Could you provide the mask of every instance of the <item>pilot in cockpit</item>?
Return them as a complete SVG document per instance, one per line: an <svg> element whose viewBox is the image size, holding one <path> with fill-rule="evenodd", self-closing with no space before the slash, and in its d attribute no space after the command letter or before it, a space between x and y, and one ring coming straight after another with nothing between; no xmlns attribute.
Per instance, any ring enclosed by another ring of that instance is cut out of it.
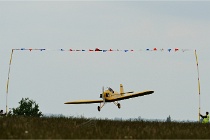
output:
<svg viewBox="0 0 210 140"><path fill-rule="evenodd" d="M113 93L114 93L113 89L109 87L108 90Z"/></svg>

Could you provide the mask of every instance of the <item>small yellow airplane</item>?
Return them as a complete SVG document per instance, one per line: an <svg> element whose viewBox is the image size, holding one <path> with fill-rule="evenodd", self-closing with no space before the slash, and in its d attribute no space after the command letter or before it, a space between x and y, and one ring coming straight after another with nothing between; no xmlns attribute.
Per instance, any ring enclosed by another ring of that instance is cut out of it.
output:
<svg viewBox="0 0 210 140"><path fill-rule="evenodd" d="M124 85L120 84L120 93L117 92L112 90L110 87L106 90L104 92L104 87L102 90L102 94L100 94L100 98L102 98L102 100L80 100L69 102L63 103L66 104L85 104L96 103L100 103L100 106L98 106L98 111L100 111L107 101L108 102L113 102L120 110L121 106L120 103L117 102L121 100L137 97L140 96L148 95L154 93L154 91L146 91L135 93L133 91L129 92L124 92L123 86Z"/></svg>

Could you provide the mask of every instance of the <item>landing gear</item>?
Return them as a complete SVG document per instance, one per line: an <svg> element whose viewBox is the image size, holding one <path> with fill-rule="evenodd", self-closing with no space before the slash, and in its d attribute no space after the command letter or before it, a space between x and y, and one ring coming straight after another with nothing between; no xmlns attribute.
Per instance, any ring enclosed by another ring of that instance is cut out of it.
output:
<svg viewBox="0 0 210 140"><path fill-rule="evenodd" d="M117 105L120 110L121 106L119 102Z"/></svg>
<svg viewBox="0 0 210 140"><path fill-rule="evenodd" d="M112 102L120 109L121 107L120 102L119 104L116 100L116 102Z"/></svg>
<svg viewBox="0 0 210 140"><path fill-rule="evenodd" d="M105 102L101 103L100 102L100 106L98 106L98 110L100 113L101 108L105 105Z"/></svg>
<svg viewBox="0 0 210 140"><path fill-rule="evenodd" d="M105 102L99 104L101 105L97 107L98 111L100 112L102 108L105 104ZM116 101L114 102L113 103L120 109L121 108L121 104Z"/></svg>
<svg viewBox="0 0 210 140"><path fill-rule="evenodd" d="M101 109L99 105L98 108L99 113Z"/></svg>

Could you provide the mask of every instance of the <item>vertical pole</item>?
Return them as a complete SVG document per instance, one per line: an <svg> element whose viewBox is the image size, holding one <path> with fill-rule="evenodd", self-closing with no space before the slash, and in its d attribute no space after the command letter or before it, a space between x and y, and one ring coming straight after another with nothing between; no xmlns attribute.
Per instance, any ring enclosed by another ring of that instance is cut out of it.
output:
<svg viewBox="0 0 210 140"><path fill-rule="evenodd" d="M10 72L12 60L12 56L13 56L14 49L13 48L10 56L9 68L8 73L8 78L6 88L6 115L8 112L8 94L9 84Z"/></svg>
<svg viewBox="0 0 210 140"><path fill-rule="evenodd" d="M198 118L199 120L198 121L200 122L200 109L201 111L200 104L200 84L199 71L198 63L198 59L197 54L195 49L195 54L197 66L198 82L198 86L199 100L199 111Z"/></svg>

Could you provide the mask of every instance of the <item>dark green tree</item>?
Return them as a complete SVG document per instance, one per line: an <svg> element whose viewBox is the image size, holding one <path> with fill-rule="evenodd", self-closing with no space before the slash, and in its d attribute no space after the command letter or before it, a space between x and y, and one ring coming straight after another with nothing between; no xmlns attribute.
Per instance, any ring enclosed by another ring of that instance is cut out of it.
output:
<svg viewBox="0 0 210 140"><path fill-rule="evenodd" d="M20 102L19 101L19 106L16 108L12 108L12 109L9 113L10 115L17 116L26 116L39 117L44 116L41 114L43 113L39 111L39 107L38 103L37 105L35 101L31 100L28 98L22 98Z"/></svg>

